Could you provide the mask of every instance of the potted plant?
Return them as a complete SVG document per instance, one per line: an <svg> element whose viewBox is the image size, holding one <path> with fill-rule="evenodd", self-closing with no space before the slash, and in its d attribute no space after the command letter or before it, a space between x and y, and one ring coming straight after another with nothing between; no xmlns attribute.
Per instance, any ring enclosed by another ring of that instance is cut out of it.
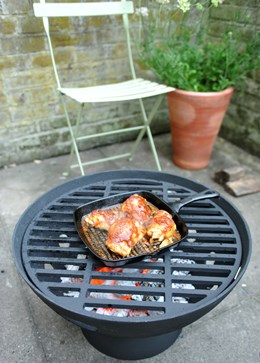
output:
<svg viewBox="0 0 260 363"><path fill-rule="evenodd" d="M220 6L225 0L205 0L201 1L183 0L150 0L148 1L140 1L138 11L140 18L138 49L141 60L144 65L153 71L161 81L177 89L168 95L168 100L173 149L173 160L175 164L183 168L192 169L200 169L207 166L226 111L234 90L249 72L260 66L260 45L259 33L249 42L243 43L236 32L223 32L218 39L210 40L207 31L207 16L210 6Z"/></svg>

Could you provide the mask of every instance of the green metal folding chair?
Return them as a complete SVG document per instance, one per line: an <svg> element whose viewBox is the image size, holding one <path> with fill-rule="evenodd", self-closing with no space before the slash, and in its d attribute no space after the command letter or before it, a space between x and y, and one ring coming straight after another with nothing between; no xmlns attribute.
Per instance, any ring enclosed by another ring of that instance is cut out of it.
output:
<svg viewBox="0 0 260 363"><path fill-rule="evenodd" d="M33 4L35 16L43 18L43 22L47 37L58 90L61 98L71 137L72 144L69 164L75 152L77 163L70 165L70 168L79 167L82 175L84 175L84 166L107 161L123 158L132 158L146 132L155 161L157 169L161 170L160 164L153 138L150 127L151 122L161 103L165 94L175 89L165 85L136 77L132 55L128 15L134 13L133 1L122 0L120 1L100 2L78 3L45 3L45 0L40 0L40 3ZM123 22L126 35L126 45L128 52L131 75L130 80L119 83L76 88L62 88L55 59L49 28L49 17L60 17L105 16L122 15ZM81 135L80 124L84 104L88 103L111 102L135 101L138 100L140 105L143 121L141 125L111 131L85 135ZM79 150L79 141L110 135L138 131L137 137L130 152L118 155L109 156L105 158L82 162ZM72 125L65 99L66 96L78 103L79 108L76 125ZM145 110L143 99L158 96L148 116Z"/></svg>

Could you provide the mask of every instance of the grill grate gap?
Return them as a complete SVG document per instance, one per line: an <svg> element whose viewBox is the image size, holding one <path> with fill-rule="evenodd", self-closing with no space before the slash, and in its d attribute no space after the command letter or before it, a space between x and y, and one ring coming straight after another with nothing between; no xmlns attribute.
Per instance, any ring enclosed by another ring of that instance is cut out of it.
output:
<svg viewBox="0 0 260 363"><path fill-rule="evenodd" d="M60 287L49 287L49 289L48 290L54 295L58 297L65 297L74 298L78 298L80 294L80 288L68 287L62 287L58 286Z"/></svg>

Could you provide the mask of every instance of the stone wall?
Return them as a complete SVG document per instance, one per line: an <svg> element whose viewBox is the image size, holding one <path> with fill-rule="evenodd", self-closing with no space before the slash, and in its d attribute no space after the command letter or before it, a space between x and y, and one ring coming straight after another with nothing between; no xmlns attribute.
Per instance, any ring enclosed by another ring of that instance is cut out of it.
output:
<svg viewBox="0 0 260 363"><path fill-rule="evenodd" d="M235 91L235 93L221 129L220 135L251 153L260 157L260 68L246 79L242 92ZM213 8L210 13L209 32L210 36L217 36L221 30L239 31L242 35L242 41L246 41L257 34L260 36L260 0L225 0L221 7Z"/></svg>
<svg viewBox="0 0 260 363"><path fill-rule="evenodd" d="M62 106L56 91L56 85L49 50L42 23L42 19L33 17L33 0L0 0L0 100L1 104L0 115L0 167L13 163L20 163L67 153L70 151L69 133ZM130 70L127 59L124 34L121 23L121 18L111 17L106 21L98 17L90 19L70 18L50 19L50 26L60 78L63 86L88 86L125 80L130 76ZM131 104L127 102L123 102L116 104L108 104L88 105L83 116L83 129L89 133L119 128L119 126L134 125L140 122L140 110L138 102ZM162 107L154 123L154 132L165 132L169 127L166 107ZM118 136L104 138L100 138L81 145L82 149L123 140ZM74 123L76 118L76 109L73 103L69 101L69 109ZM147 106L150 110L153 101L149 100ZM142 70L138 70L138 76L142 76ZM129 134L128 138L134 137Z"/></svg>

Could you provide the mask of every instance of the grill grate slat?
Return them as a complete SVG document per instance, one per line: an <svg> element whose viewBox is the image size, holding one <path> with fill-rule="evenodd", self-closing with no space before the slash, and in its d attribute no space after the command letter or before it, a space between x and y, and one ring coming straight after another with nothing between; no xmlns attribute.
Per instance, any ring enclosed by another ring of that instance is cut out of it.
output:
<svg viewBox="0 0 260 363"><path fill-rule="evenodd" d="M144 302L142 307L140 307L140 302L131 300L130 304L127 300L116 300L116 301L112 303L112 299L107 299L107 301L104 305L104 299L94 298L89 297L91 298L86 299L86 302L84 306L93 306L106 307L120 308L135 309L146 309L148 310L152 309L156 310L161 309L163 312L165 309L165 304L160 302L156 302L146 301Z"/></svg>

